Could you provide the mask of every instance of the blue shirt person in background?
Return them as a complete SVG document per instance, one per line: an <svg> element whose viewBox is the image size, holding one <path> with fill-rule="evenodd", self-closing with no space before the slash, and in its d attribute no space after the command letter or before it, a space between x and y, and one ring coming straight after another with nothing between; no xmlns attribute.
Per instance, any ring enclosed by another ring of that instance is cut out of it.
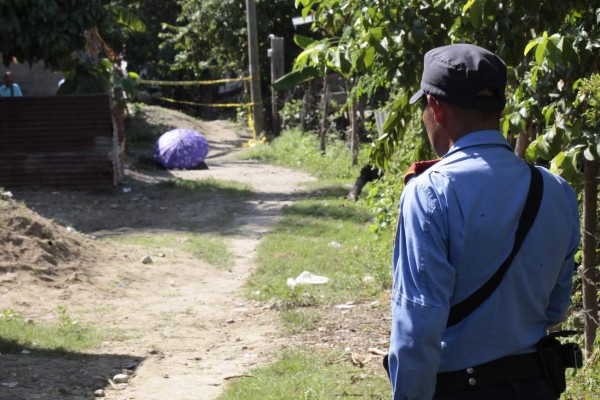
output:
<svg viewBox="0 0 600 400"><path fill-rule="evenodd" d="M6 71L4 78L4 84L0 85L0 97L21 97L22 95L21 89L17 83L14 83L14 74L10 71Z"/></svg>
<svg viewBox="0 0 600 400"><path fill-rule="evenodd" d="M431 144L441 160L407 183L400 199L400 215L393 256L392 323L388 361L394 399L461 399L557 399L558 395L540 371L539 360L535 366L519 362L518 355L537 360L536 343L547 334L547 330L564 319L569 308L574 257L580 238L578 208L574 191L564 180L541 167L536 167L543 176L543 196L537 216L521 247L500 284L484 302L458 324L447 327L450 307L460 302L482 286L496 271L511 251L515 241L515 234L528 192L531 176L528 165L516 156L499 130L499 120L505 105L506 66L500 58L485 49L467 44L456 44L431 50L425 55L421 89L410 99L411 105L420 99L424 104L423 121ZM458 379L459 388L442 387L440 376L461 376L465 375L464 384ZM480 370L491 376L474 376Z"/></svg>

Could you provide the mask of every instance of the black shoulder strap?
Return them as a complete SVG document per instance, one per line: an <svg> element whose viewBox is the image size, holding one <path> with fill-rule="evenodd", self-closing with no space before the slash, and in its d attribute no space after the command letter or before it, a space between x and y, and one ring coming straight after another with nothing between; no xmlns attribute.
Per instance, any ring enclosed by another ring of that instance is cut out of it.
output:
<svg viewBox="0 0 600 400"><path fill-rule="evenodd" d="M531 180L527 199L519 221L515 236L515 241L511 252L507 258L492 277L481 287L461 302L451 307L447 323L447 327L453 326L461 321L483 303L494 291L499 285L521 246L537 215L542 198L543 188L543 179L539 170L532 165L529 165L531 173Z"/></svg>

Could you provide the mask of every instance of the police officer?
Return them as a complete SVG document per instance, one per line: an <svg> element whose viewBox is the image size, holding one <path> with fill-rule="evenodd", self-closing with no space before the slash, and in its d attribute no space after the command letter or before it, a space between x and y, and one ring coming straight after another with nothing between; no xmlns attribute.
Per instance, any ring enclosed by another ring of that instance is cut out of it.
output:
<svg viewBox="0 0 600 400"><path fill-rule="evenodd" d="M399 224L395 240L393 260L392 321L389 355L389 370L394 399L557 399L558 395L545 375L536 352L536 344L547 334L547 330L564 319L569 308L574 256L580 238L578 210L574 191L564 180L541 167L535 167L541 174L543 193L534 222L497 288L464 319L452 326L447 325L451 307L464 300L489 280L508 257L516 242L515 235L534 173L525 162L516 156L499 129L499 120L505 104L506 65L498 56L483 48L467 44L455 44L430 50L425 56L421 87L409 102L423 102L423 121L431 144L441 160L408 182L401 196Z"/></svg>

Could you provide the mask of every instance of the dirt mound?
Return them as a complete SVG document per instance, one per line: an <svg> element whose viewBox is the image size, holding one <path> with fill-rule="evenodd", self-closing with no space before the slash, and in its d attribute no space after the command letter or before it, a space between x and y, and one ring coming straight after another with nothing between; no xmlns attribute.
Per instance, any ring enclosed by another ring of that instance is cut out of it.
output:
<svg viewBox="0 0 600 400"><path fill-rule="evenodd" d="M0 282L50 282L64 281L77 278L81 273L82 261L91 257L94 253L91 240L82 235L70 231L65 227L57 224L43 217L8 197L2 197L0 201L0 212L3 216L0 222Z"/></svg>

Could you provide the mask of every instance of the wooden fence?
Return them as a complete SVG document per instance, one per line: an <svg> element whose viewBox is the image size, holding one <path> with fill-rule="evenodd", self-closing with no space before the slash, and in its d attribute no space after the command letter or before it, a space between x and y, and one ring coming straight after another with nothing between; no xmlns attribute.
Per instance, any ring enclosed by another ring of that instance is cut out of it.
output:
<svg viewBox="0 0 600 400"><path fill-rule="evenodd" d="M105 93L96 95L0 98L0 187L33 186L39 185L60 187L93 189L110 187L115 184L115 164L120 157L112 157L116 149L109 97Z"/></svg>

